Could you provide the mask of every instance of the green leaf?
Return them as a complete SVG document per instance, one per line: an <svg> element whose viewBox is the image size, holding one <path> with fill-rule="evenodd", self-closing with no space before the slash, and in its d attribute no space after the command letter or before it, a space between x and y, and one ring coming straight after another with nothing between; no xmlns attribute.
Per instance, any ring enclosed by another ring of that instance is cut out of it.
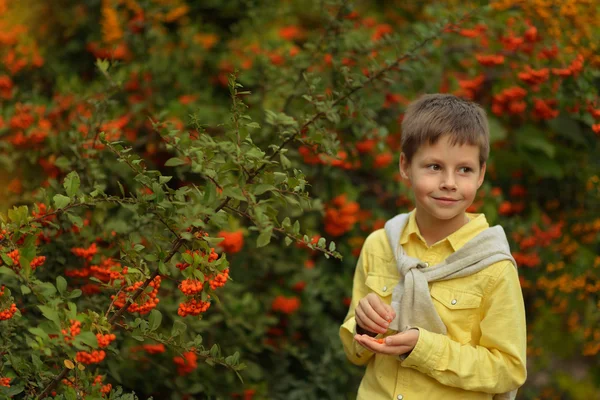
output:
<svg viewBox="0 0 600 400"><path fill-rule="evenodd" d="M525 160L533 169L537 177L562 179L564 175L564 171L562 167L558 162L547 157L543 154L537 153L526 153Z"/></svg>
<svg viewBox="0 0 600 400"><path fill-rule="evenodd" d="M159 179L159 184L161 184L161 185L169 182L172 178L172 176L160 176Z"/></svg>
<svg viewBox="0 0 600 400"><path fill-rule="evenodd" d="M173 167L186 164L186 162L180 158L174 157L166 161L164 165L168 167Z"/></svg>
<svg viewBox="0 0 600 400"><path fill-rule="evenodd" d="M498 141L503 140L507 137L507 131L498 119L488 114L488 119L490 135L490 143L494 143Z"/></svg>
<svg viewBox="0 0 600 400"><path fill-rule="evenodd" d="M179 320L175 320L172 327L171 336L175 337L185 332L187 328L187 325L183 322Z"/></svg>
<svg viewBox="0 0 600 400"><path fill-rule="evenodd" d="M70 203L71 199L68 197L61 194L56 194L53 198L54 204L56 209L61 209L65 207Z"/></svg>
<svg viewBox="0 0 600 400"><path fill-rule="evenodd" d="M124 188L120 182L118 180L117 183L119 187L119 189L123 197L125 197L125 192Z"/></svg>
<svg viewBox="0 0 600 400"><path fill-rule="evenodd" d="M65 178L63 185L65 189L68 196L72 198L79 193L80 183L80 178L76 171L71 171Z"/></svg>
<svg viewBox="0 0 600 400"><path fill-rule="evenodd" d="M8 214L9 220L19 225L27 220L29 214L28 207L24 205L25 206L13 207L13 209L8 210Z"/></svg>
<svg viewBox="0 0 600 400"><path fill-rule="evenodd" d="M561 136L571 141L571 142L585 146L589 145L588 141L583 133L579 123L565 114L561 114L556 118L552 120L547 121L548 126L556 133Z"/></svg>
<svg viewBox="0 0 600 400"><path fill-rule="evenodd" d="M222 242L225 239L222 237L203 237L203 241L204 240L211 246L215 246Z"/></svg>
<svg viewBox="0 0 600 400"><path fill-rule="evenodd" d="M22 295L26 295L31 293L31 289L27 286L25 285L21 285L20 287Z"/></svg>
<svg viewBox="0 0 600 400"><path fill-rule="evenodd" d="M83 344L93 348L97 348L98 347L98 343L96 335L92 332L90 331L86 331L81 333L75 337L74 342L75 346L80 348L84 348Z"/></svg>
<svg viewBox="0 0 600 400"><path fill-rule="evenodd" d="M286 246L288 246L292 244L293 242L293 240L289 237L286 236L284 240Z"/></svg>
<svg viewBox="0 0 600 400"><path fill-rule="evenodd" d="M42 312L43 316L53 322L59 329L61 328L60 319L57 310L48 306L42 305L38 305L38 307Z"/></svg>
<svg viewBox="0 0 600 400"><path fill-rule="evenodd" d="M0 256L2 259L2 260L6 265L11 266L13 265L13 260L7 254L3 253L1 253ZM0 267L0 272L2 268L6 268L8 270L8 268L4 267ZM14 275L14 271L10 270L9 271L12 272ZM2 273L1 271L0 273ZM7 273L6 271L5 273Z"/></svg>
<svg viewBox="0 0 600 400"><path fill-rule="evenodd" d="M185 262L189 264L193 264L193 258L191 254L187 253L182 253L182 257Z"/></svg>
<svg viewBox="0 0 600 400"><path fill-rule="evenodd" d="M162 316L161 312L155 309L153 309L150 313L148 323L149 321L149 327L150 331L153 331L157 329L160 325L162 321Z"/></svg>
<svg viewBox="0 0 600 400"><path fill-rule="evenodd" d="M56 286L58 291L62 296L66 290L67 286L67 282L64 277L60 276L59 275L56 279Z"/></svg>
<svg viewBox="0 0 600 400"><path fill-rule="evenodd" d="M66 297L69 299L71 299L76 298L81 296L82 292L80 289L74 289L74 290L70 292L70 294Z"/></svg>
<svg viewBox="0 0 600 400"><path fill-rule="evenodd" d="M268 191L271 191L276 190L276 187L272 185L268 184L260 184L256 186L255 186L253 190L253 193L256 195L260 195Z"/></svg>
<svg viewBox="0 0 600 400"><path fill-rule="evenodd" d="M247 201L246 197L243 195L242 190L238 187L233 187L231 186L224 189L223 192L224 195L237 200L243 201Z"/></svg>
<svg viewBox="0 0 600 400"><path fill-rule="evenodd" d="M213 344L213 345L210 350L210 355L215 358L219 357L220 353L220 352L219 348L217 344Z"/></svg>
<svg viewBox="0 0 600 400"><path fill-rule="evenodd" d="M263 247L270 243L271 239L271 236L273 227L271 226L265 230L260 233L257 239L257 247Z"/></svg>
<svg viewBox="0 0 600 400"><path fill-rule="evenodd" d="M42 338L48 338L48 334L41 328L39 327L32 327L27 330L31 333Z"/></svg>
<svg viewBox="0 0 600 400"><path fill-rule="evenodd" d="M549 158L554 158L556 150L555 146L545 137L545 134L536 127L530 124L521 127L515 134L517 147L525 150L525 149L542 152Z"/></svg>
<svg viewBox="0 0 600 400"><path fill-rule="evenodd" d="M166 265L163 261L160 261L159 264L159 271L161 275L169 275L169 272Z"/></svg>
<svg viewBox="0 0 600 400"><path fill-rule="evenodd" d="M70 213L68 213L67 216L70 221L76 226L80 228L83 227L83 222L82 218L77 215Z"/></svg>

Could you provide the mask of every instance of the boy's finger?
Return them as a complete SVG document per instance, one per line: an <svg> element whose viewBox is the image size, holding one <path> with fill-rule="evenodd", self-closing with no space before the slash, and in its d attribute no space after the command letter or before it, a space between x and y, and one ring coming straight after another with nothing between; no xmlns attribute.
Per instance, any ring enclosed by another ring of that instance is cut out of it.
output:
<svg viewBox="0 0 600 400"><path fill-rule="evenodd" d="M385 304L389 318L389 321L387 322L391 322L391 320L395 319L396 315L396 313L394 309L391 305Z"/></svg>
<svg viewBox="0 0 600 400"><path fill-rule="evenodd" d="M385 303L377 296L369 297L369 304L373 309L376 313L379 318L380 319L375 321L382 326L387 327L393 318L392 316L391 307Z"/></svg>
<svg viewBox="0 0 600 400"><path fill-rule="evenodd" d="M388 329L380 326L374 321L370 317L375 311L367 312L361 308L357 308L355 312L355 316L359 325L363 328L371 332L378 333L385 333Z"/></svg>
<svg viewBox="0 0 600 400"><path fill-rule="evenodd" d="M366 316L379 326L379 330L376 332L386 333L389 323L387 320L387 312L383 306L383 303L377 303L375 300L374 304L370 301L365 305L364 309Z"/></svg>

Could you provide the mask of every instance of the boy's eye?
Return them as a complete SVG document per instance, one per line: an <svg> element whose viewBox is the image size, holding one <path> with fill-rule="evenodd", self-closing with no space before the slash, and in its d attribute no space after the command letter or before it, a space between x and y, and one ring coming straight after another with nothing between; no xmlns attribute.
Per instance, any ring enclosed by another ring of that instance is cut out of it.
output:
<svg viewBox="0 0 600 400"><path fill-rule="evenodd" d="M466 173L468 173L472 171L472 169L468 167L462 167L460 168L461 172Z"/></svg>
<svg viewBox="0 0 600 400"><path fill-rule="evenodd" d="M433 170L433 171L437 171L441 169L441 167L437 164L431 164L427 166L427 168Z"/></svg>

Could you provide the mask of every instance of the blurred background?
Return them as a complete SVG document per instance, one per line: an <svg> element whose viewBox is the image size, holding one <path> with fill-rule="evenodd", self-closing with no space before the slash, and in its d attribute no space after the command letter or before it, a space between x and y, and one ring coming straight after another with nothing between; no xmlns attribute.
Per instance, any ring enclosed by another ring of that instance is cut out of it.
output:
<svg viewBox="0 0 600 400"><path fill-rule="evenodd" d="M231 281L219 292L220 301L187 329L202 334L205 343L217 342L226 353L240 352L243 382L232 372L200 362L189 370L178 369L169 351L131 351L141 343L124 340L99 370L109 382L143 398L331 399L354 398L363 371L346 361L337 333L349 306L354 267L364 239L393 215L412 209L412 200L398 173L400 126L406 104L423 93L448 92L476 101L488 111L493 145L486 180L469 212L484 212L491 224L501 224L508 233L519 268L528 317L528 379L518 399L600 399L600 145L600 13L600 4L594 0L404 1L254 0L0 0L0 210L4 214L14 206L40 202L39 189L57 187L68 172L76 169L91 192L96 185L117 193L116 179L134 185L133 176L124 175L96 139L100 131L110 140L123 140L152 167L174 177L170 184L175 188L199 181L190 168L165 163L174 155L154 126L191 133L201 131L222 139L224 125L233 118L229 78L232 73L243 87L247 115L261 126L251 137L265 151L284 142L287 150L279 162L303 174L311 200L300 199L287 210L316 244L321 237L334 241L343 259L327 258L303 245L286 245L279 238L259 250L243 216L230 215L221 228L235 237L227 239ZM319 122L292 141L286 127L305 122L320 112ZM50 246L45 249L48 276L61 273L50 261L61 250ZM86 226L89 239L106 229L91 218ZM129 234L126 220L109 227L119 234ZM83 292L92 306L97 295ZM165 307L178 302L165 296ZM10 369L6 357L1 368Z"/></svg>

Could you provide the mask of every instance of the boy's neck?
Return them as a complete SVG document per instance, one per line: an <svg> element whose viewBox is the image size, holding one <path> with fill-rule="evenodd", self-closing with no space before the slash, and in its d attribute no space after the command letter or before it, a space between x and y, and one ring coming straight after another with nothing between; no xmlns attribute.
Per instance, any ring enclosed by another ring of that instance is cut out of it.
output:
<svg viewBox="0 0 600 400"><path fill-rule="evenodd" d="M460 214L450 220L443 220L435 219L423 212L419 213L417 209L415 212L416 222L421 235L426 240L428 247L444 239L452 234L468 223L469 219L465 213Z"/></svg>

